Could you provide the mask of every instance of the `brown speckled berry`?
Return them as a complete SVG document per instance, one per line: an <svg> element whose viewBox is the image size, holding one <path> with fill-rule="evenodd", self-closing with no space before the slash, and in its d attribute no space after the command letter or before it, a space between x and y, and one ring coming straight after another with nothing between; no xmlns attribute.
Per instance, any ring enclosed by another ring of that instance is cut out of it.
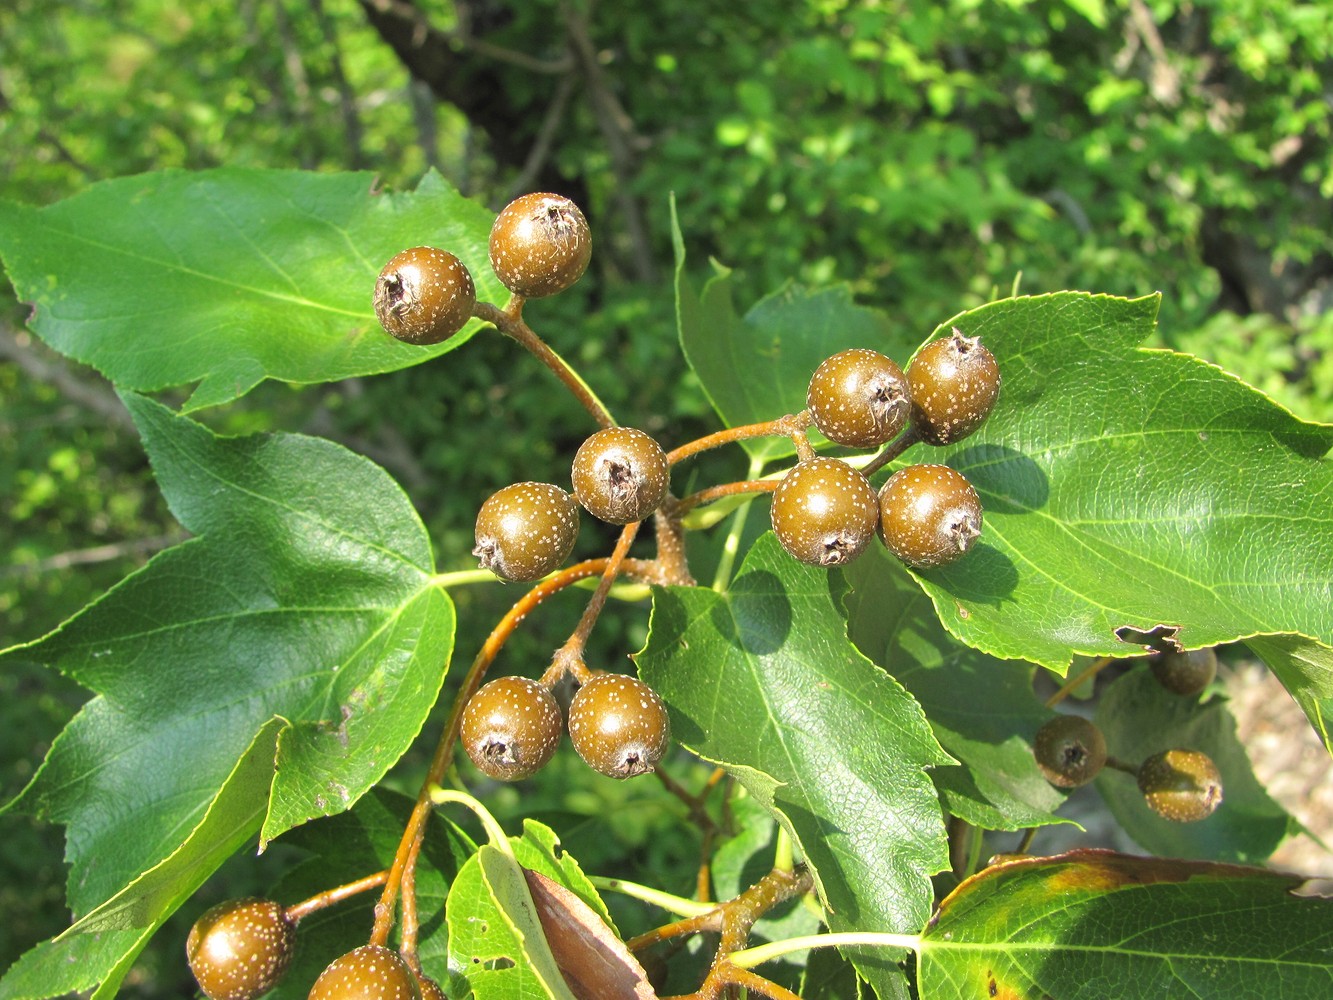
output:
<svg viewBox="0 0 1333 1000"><path fill-rule="evenodd" d="M448 1000L442 988L431 978L417 973L417 982L421 994L422 1000Z"/></svg>
<svg viewBox="0 0 1333 1000"><path fill-rule="evenodd" d="M847 563L864 551L875 532L880 517L876 492L864 475L846 463L836 459L817 457L799 463L789 470L774 494L771 507L772 526L781 544L794 557L804 563L822 566L839 566Z"/></svg>
<svg viewBox="0 0 1333 1000"><path fill-rule="evenodd" d="M517 676L508 676L489 681L474 694L465 707L461 725L461 740L470 759L484 773L497 780L514 781L529 777L545 766L557 750L562 730L562 720L559 708L551 692L535 681Z"/></svg>
<svg viewBox="0 0 1333 1000"><path fill-rule="evenodd" d="M900 432L906 424L911 410L909 388L905 375L891 359L873 350L856 348L833 355L820 364L812 376L807 393L807 405L818 429L833 442L857 448L871 448L884 444Z"/></svg>
<svg viewBox="0 0 1333 1000"><path fill-rule="evenodd" d="M511 485L499 490L483 503L476 521L474 555L479 557L481 567L490 570L503 580L525 582L539 579L560 566L572 551L579 529L578 507L573 498L559 487L547 483L525 482Z"/></svg>
<svg viewBox="0 0 1333 1000"><path fill-rule="evenodd" d="M357 948L336 959L320 974L308 996L308 1000L421 1000L421 993L415 975L398 953L383 946L370 944Z"/></svg>
<svg viewBox="0 0 1333 1000"><path fill-rule="evenodd" d="M641 430L616 426L598 431L585 440L576 453L571 472L574 493L581 505L596 517L611 524L622 525L644 519L661 504L668 491L670 472L665 453L653 438Z"/></svg>
<svg viewBox="0 0 1333 1000"><path fill-rule="evenodd" d="M980 534L982 525L982 507L976 491L962 474L947 466L926 464L905 467L892 475L879 492L880 535L886 546L899 559L917 568L939 567L955 561L967 552Z"/></svg>
<svg viewBox="0 0 1333 1000"><path fill-rule="evenodd" d="M457 257L443 250L421 246L402 251L391 259L381 272L375 285L373 301L376 316L385 330L398 339L416 345L438 344L461 330L471 316L476 300L475 286L468 270Z"/></svg>
<svg viewBox="0 0 1333 1000"><path fill-rule="evenodd" d="M503 209L493 225L489 245L491 265L501 282L513 292L528 298L538 298L555 294L573 285L587 268L591 254L591 235L585 216L570 199L555 194L534 193L518 197Z"/></svg>
<svg viewBox="0 0 1333 1000"><path fill-rule="evenodd" d="M1138 769L1137 782L1148 806L1164 818L1176 822L1195 822L1209 817L1222 802L1223 788L1220 775L1212 759L1198 750L1172 749L1150 756Z"/></svg>
<svg viewBox="0 0 1333 1000"><path fill-rule="evenodd" d="M669 718L665 704L653 689L636 678L620 674L597 672L579 688L571 702L569 712L569 733L575 749L588 765L603 775L621 779L651 772L668 747L670 734Z"/></svg>
<svg viewBox="0 0 1333 1000"><path fill-rule="evenodd" d="M1151 670L1161 685L1174 693L1184 696L1192 696L1200 693L1215 679L1217 667L1217 657L1214 649L1210 647L1186 652L1171 652L1155 655L1150 660Z"/></svg>
<svg viewBox="0 0 1333 1000"><path fill-rule="evenodd" d="M1080 716L1061 715L1045 723L1034 736L1033 747L1035 760L1044 777L1052 784L1064 788L1080 787L1095 778L1105 764L1107 753L1104 737L1096 725Z"/></svg>
<svg viewBox="0 0 1333 1000"><path fill-rule="evenodd" d="M285 918L281 906L267 899L247 898L222 903L206 911L193 925L187 939L187 961L201 991L212 1000L252 1000L273 988L284 974L293 957L295 945L295 924Z"/></svg>
<svg viewBox="0 0 1333 1000"><path fill-rule="evenodd" d="M963 439L980 427L992 410L1000 389L1000 374L994 356L974 337L967 337L955 327L951 335L931 343L922 349L910 363L906 372L912 399L911 419L919 437L930 444L943 445Z"/></svg>

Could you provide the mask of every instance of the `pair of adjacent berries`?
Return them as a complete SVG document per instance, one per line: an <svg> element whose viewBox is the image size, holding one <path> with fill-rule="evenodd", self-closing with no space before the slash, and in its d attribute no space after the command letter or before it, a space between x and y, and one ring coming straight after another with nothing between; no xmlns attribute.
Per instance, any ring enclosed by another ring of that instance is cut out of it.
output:
<svg viewBox="0 0 1333 1000"><path fill-rule="evenodd" d="M223 902L205 912L194 924L187 939L187 960L200 989L210 1000L254 1000L276 986L290 966L296 947L296 924L276 902L258 897ZM397 953L380 945L365 945L339 957L324 970L309 993L310 1000L444 1000L443 990L432 980L413 971Z"/></svg>
<svg viewBox="0 0 1333 1000"><path fill-rule="evenodd" d="M613 673L594 672L575 694L569 705L568 729L574 748L587 764L601 774L622 780L652 771L668 748L670 732L667 708L654 689L636 678ZM553 757L565 725L557 702L548 687L527 678L512 676L488 681L468 701L462 718L461 739L470 759L483 773L498 780L513 781L531 777Z"/></svg>
<svg viewBox="0 0 1333 1000"><path fill-rule="evenodd" d="M573 497L554 484L531 482L511 484L485 500L476 520L474 553L482 566L508 582L525 582L539 579L560 566L573 550L579 527L579 506L607 523L622 525L644 519L664 501L669 485L669 468L665 452L653 438L641 430L619 426L601 429L585 440L576 453L571 470Z"/></svg>
<svg viewBox="0 0 1333 1000"><path fill-rule="evenodd" d="M1136 780L1146 804L1162 817L1175 822L1192 822L1205 819L1217 809L1223 799L1223 784L1215 764L1205 753L1189 749L1170 749L1151 756L1137 768ZM1075 788L1087 784L1100 773L1107 760L1107 749L1103 735L1096 725L1080 716L1061 715L1043 725L1036 734L1033 745L1035 759L1044 777L1059 788Z"/></svg>
<svg viewBox="0 0 1333 1000"><path fill-rule="evenodd" d="M489 239L489 259L495 274L510 291L527 299L553 295L573 285L586 270L591 256L591 234L585 217L572 201L556 194L536 193L520 196L503 209L495 221ZM471 316L477 299L474 281L466 266L453 253L420 245L398 253L385 266L378 277L373 296L374 313L385 330L398 339L417 345L439 344L463 328Z"/></svg>
<svg viewBox="0 0 1333 1000"><path fill-rule="evenodd" d="M784 548L802 562L826 566L843 565L862 553L876 532L897 558L920 569L946 565L965 555L981 532L982 508L978 495L965 476L948 466L933 464L912 465L896 472L877 493L860 471L837 459L818 457L801 462L788 472L774 496L771 509L773 528ZM951 335L926 345L903 372L890 358L869 349L848 349L825 360L812 375L806 403L817 428L835 443L861 448L880 447L911 425L917 439L939 446L963 439L980 427L992 410L1000 389L1000 375L993 355L974 337L967 337L955 328Z"/></svg>

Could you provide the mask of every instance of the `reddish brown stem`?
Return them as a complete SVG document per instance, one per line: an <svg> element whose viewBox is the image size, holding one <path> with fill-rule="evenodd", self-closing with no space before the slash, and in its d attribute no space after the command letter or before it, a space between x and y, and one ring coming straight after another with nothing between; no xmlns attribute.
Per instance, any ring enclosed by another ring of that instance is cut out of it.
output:
<svg viewBox="0 0 1333 1000"><path fill-rule="evenodd" d="M1048 698L1045 704L1047 708L1053 708L1061 702L1073 691L1095 676L1102 670L1114 662L1114 657L1100 657L1072 678L1067 680L1055 693Z"/></svg>
<svg viewBox="0 0 1333 1000"><path fill-rule="evenodd" d="M910 425L899 436L892 441L869 463L861 469L862 474L868 478L889 463L899 457L909 448L921 440L914 425Z"/></svg>
<svg viewBox="0 0 1333 1000"><path fill-rule="evenodd" d="M482 677L521 621L546 599L576 582L604 571L608 559L593 559L576 564L538 583L517 602L496 625L479 651L461 685L417 800L406 826L378 904L370 944L386 945L393 921L394 904L401 885L404 870L419 852L431 806L429 789L441 782L451 760L465 705L480 684Z"/></svg>
<svg viewBox="0 0 1333 1000"><path fill-rule="evenodd" d="M606 560L598 586L570 637L555 654L551 665L538 682L550 688L566 673L570 674L580 683L584 683L591 675L583 661L583 653L588 638L604 606L611 588L619 574L631 544L636 536L642 522L633 522L624 526L610 557Z"/></svg>
<svg viewBox="0 0 1333 1000"><path fill-rule="evenodd" d="M797 414L790 414L774 420L735 427L713 433L682 445L667 454L668 464L674 465L698 453L728 444L759 437L790 436L800 452L802 441L808 449L809 443L803 432L813 423L808 410Z"/></svg>
<svg viewBox="0 0 1333 1000"><path fill-rule="evenodd" d="M701 490L680 500L675 510L676 516L682 516L691 509L731 496L753 493L775 492L781 484L781 480L764 480L741 481L718 485Z"/></svg>
<svg viewBox="0 0 1333 1000"><path fill-rule="evenodd" d="M295 923L311 913L384 884L390 872L385 870L323 892L285 909L283 917L290 922Z"/></svg>
<svg viewBox="0 0 1333 1000"><path fill-rule="evenodd" d="M503 334L519 343L553 372L601 427L615 426L616 422L607 408L583 379L530 328L522 318L521 314L524 298L515 294L506 309L502 310L491 303L478 301L473 308L474 316L492 324Z"/></svg>

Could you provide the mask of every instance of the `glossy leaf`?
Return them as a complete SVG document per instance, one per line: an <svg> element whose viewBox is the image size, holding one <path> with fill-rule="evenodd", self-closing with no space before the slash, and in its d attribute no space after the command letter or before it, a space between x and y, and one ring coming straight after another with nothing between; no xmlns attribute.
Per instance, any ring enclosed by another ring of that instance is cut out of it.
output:
<svg viewBox="0 0 1333 1000"><path fill-rule="evenodd" d="M484 846L462 869L451 890L445 912L449 930L448 950L450 969L460 970L478 1000L511 1000L552 997L573 1000L545 938L540 919L522 871L536 871L570 891L601 918L606 908L568 853L557 858L553 849L558 842L553 832L533 820L526 821L524 836L509 838L517 860L511 860L493 846Z"/></svg>
<svg viewBox="0 0 1333 1000"><path fill-rule="evenodd" d="M1159 684L1147 667L1140 667L1114 681L1100 694L1095 720L1106 738L1108 753L1136 765L1156 752L1177 748L1199 750L1212 758L1223 780L1223 800L1211 817L1195 822L1179 823L1162 818L1146 806L1133 776L1104 770L1095 783L1121 827L1144 849L1161 856L1261 863L1268 858L1287 834L1299 832L1299 825L1268 795L1255 776L1245 750L1236 737L1236 722L1224 697L1216 696L1201 704L1198 699L1171 694Z"/></svg>
<svg viewBox="0 0 1333 1000"><path fill-rule="evenodd" d="M828 571L796 563L769 533L755 543L727 594L701 588L656 589L649 642L637 659L640 673L669 703L675 737L703 757L724 764L751 793L767 804L793 837L817 880L834 929L914 930L924 923L932 897L928 876L947 865L943 824L936 793L923 769L950 762L932 736L919 706L898 684L863 657L847 639L837 612L841 586Z"/></svg>
<svg viewBox="0 0 1333 1000"><path fill-rule="evenodd" d="M13 1000L56 996L96 987L93 997L113 996L139 953L163 922L196 890L221 863L253 836L261 824L268 797L264 789L272 771L272 760L282 721L272 720L260 730L207 809L200 823L173 854L71 926L57 939L43 943L26 954L0 979L0 999Z"/></svg>
<svg viewBox="0 0 1333 1000"><path fill-rule="evenodd" d="M1031 1000L1046 997L1100 996L1129 1000L1231 1000L1238 997L1320 997L1333 993L1333 900L1297 894L1303 879L1260 869L1168 859L1135 858L1094 850L996 865L967 880L944 901L917 949L921 1000L985 997Z"/></svg>
<svg viewBox="0 0 1333 1000"><path fill-rule="evenodd" d="M920 576L946 626L972 644L1003 657L1023 657L1063 670L1073 653L1117 655L1136 650L1117 639L1116 629L1179 626L1179 640L1192 648L1262 633L1292 632L1333 641L1328 609L1333 592L1333 473L1323 457L1333 443L1333 427L1303 423L1236 378L1196 358L1136 346L1152 332L1157 300L1062 294L999 301L948 321L983 341L995 355L1005 381L991 419L970 439L931 453L969 475L987 511L982 539L965 560Z"/></svg>
<svg viewBox="0 0 1333 1000"><path fill-rule="evenodd" d="M985 829L1008 830L1066 821L1053 814L1065 798L1042 777L1035 764L1029 739L1050 715L1032 693L1032 665L1019 661L1000 660L962 644L943 629L930 601L906 570L877 544L844 571L852 589L846 601L850 637L862 652L893 675L920 703L939 742L962 766L933 769L930 774L951 813Z"/></svg>
<svg viewBox="0 0 1333 1000"><path fill-rule="evenodd" d="M259 809L262 841L309 819L345 810L380 779L413 740L438 693L453 642L453 605L431 582L432 559L426 534L405 495L378 467L330 442L289 434L226 439L141 397L128 396L130 406L173 514L197 537L160 555L51 635L5 654L55 666L97 694L57 738L37 776L17 801L23 809L66 826L70 902L77 916L86 914L183 847L260 732L280 719L275 752L265 755L266 767L248 771L244 789L228 789ZM220 863L235 831L220 830L209 863Z"/></svg>
<svg viewBox="0 0 1333 1000"><path fill-rule="evenodd" d="M414 192L396 195L375 192L373 175L222 168L200 172L165 171L95 183L75 196L41 209L0 200L0 254L20 299L33 307L29 328L58 351L95 367L122 388L149 391L199 382L189 408L219 404L243 395L267 377L304 384L388 371L415 364L465 343L477 323L435 348L405 346L382 331L370 307L375 278L388 259L405 247L426 244L448 249L470 266L480 297L503 300L507 294L490 272L486 247L492 216L431 172Z"/></svg>

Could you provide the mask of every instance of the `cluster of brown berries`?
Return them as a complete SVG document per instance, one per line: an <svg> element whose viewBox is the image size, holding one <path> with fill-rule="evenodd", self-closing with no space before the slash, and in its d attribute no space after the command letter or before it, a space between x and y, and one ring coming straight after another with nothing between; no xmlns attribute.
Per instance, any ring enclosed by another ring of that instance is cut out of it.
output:
<svg viewBox="0 0 1333 1000"><path fill-rule="evenodd" d="M464 710L461 733L464 748L475 765L489 777L510 782L532 776L552 758L565 728L578 755L594 770L609 777L624 779L651 772L668 749L670 733L669 716L664 702L651 687L633 676L595 671L580 686L569 703L567 726L551 690L540 682L517 676L502 677L485 683L468 702Z"/></svg>
<svg viewBox="0 0 1333 1000"><path fill-rule="evenodd" d="M254 1000L273 989L285 974L295 953L297 924L278 903L262 898L244 898L221 903L205 912L192 927L187 940L187 961L201 991L210 1000ZM410 967L398 953L380 945L364 945L336 959L322 972L309 993L310 1000L443 1000L444 993L436 982Z"/></svg>
<svg viewBox="0 0 1333 1000"><path fill-rule="evenodd" d="M593 433L577 450L571 469L572 494L550 483L522 482L502 488L482 503L476 522L474 551L483 566L505 581L534 582L558 568L572 552L580 525L579 507L608 524L625 525L645 519L663 503L669 487L669 468L665 452L654 438L635 428L612 426ZM578 689L569 706L567 727L576 752L595 770L610 777L629 778L652 771L669 746L669 720L665 704L653 689L638 679L620 674L595 672ZM464 748L477 767L492 778L512 781L529 777L551 760L566 726L552 692L536 680L507 676L484 684L465 705L461 734Z"/></svg>
<svg viewBox="0 0 1333 1000"><path fill-rule="evenodd" d="M555 294L573 285L585 272L591 256L591 235L585 216L571 200L555 194L535 193L518 197L501 211L491 229L488 252L494 273L511 292L525 298L539 298ZM475 281L465 265L452 252L420 245L398 253L383 267L374 288L373 303L378 322L394 337L415 345L438 344L460 331L472 315L476 300Z"/></svg>
<svg viewBox="0 0 1333 1000"><path fill-rule="evenodd" d="M1217 767L1208 755L1193 749L1176 748L1153 754L1136 768L1114 765L1133 772L1146 804L1159 815L1174 822L1195 822L1209 817L1223 801L1223 784ZM1073 789L1091 782L1109 762L1104 735L1094 723L1077 715L1059 715L1042 726L1035 735L1033 749L1037 764L1046 780L1060 788ZM1216 677L1216 652L1210 648L1195 651L1158 654L1150 659L1150 668L1163 687L1177 695L1198 696Z"/></svg>
<svg viewBox="0 0 1333 1000"><path fill-rule="evenodd" d="M899 469L877 492L862 473L842 459L815 457L800 462L786 474L774 496L771 511L773 528L785 549L802 562L825 566L844 565L862 553L876 533L894 555L914 568L944 567L967 552L981 532L982 507L975 489L961 473L942 464L918 464ZM934 445L950 444L971 435L989 416L999 393L1000 375L994 356L978 341L955 328L950 335L924 346L904 372L892 359L870 349L848 349L827 359L814 371L807 393L807 407L817 429L835 443L857 448L879 448L910 428L913 438Z"/></svg>

